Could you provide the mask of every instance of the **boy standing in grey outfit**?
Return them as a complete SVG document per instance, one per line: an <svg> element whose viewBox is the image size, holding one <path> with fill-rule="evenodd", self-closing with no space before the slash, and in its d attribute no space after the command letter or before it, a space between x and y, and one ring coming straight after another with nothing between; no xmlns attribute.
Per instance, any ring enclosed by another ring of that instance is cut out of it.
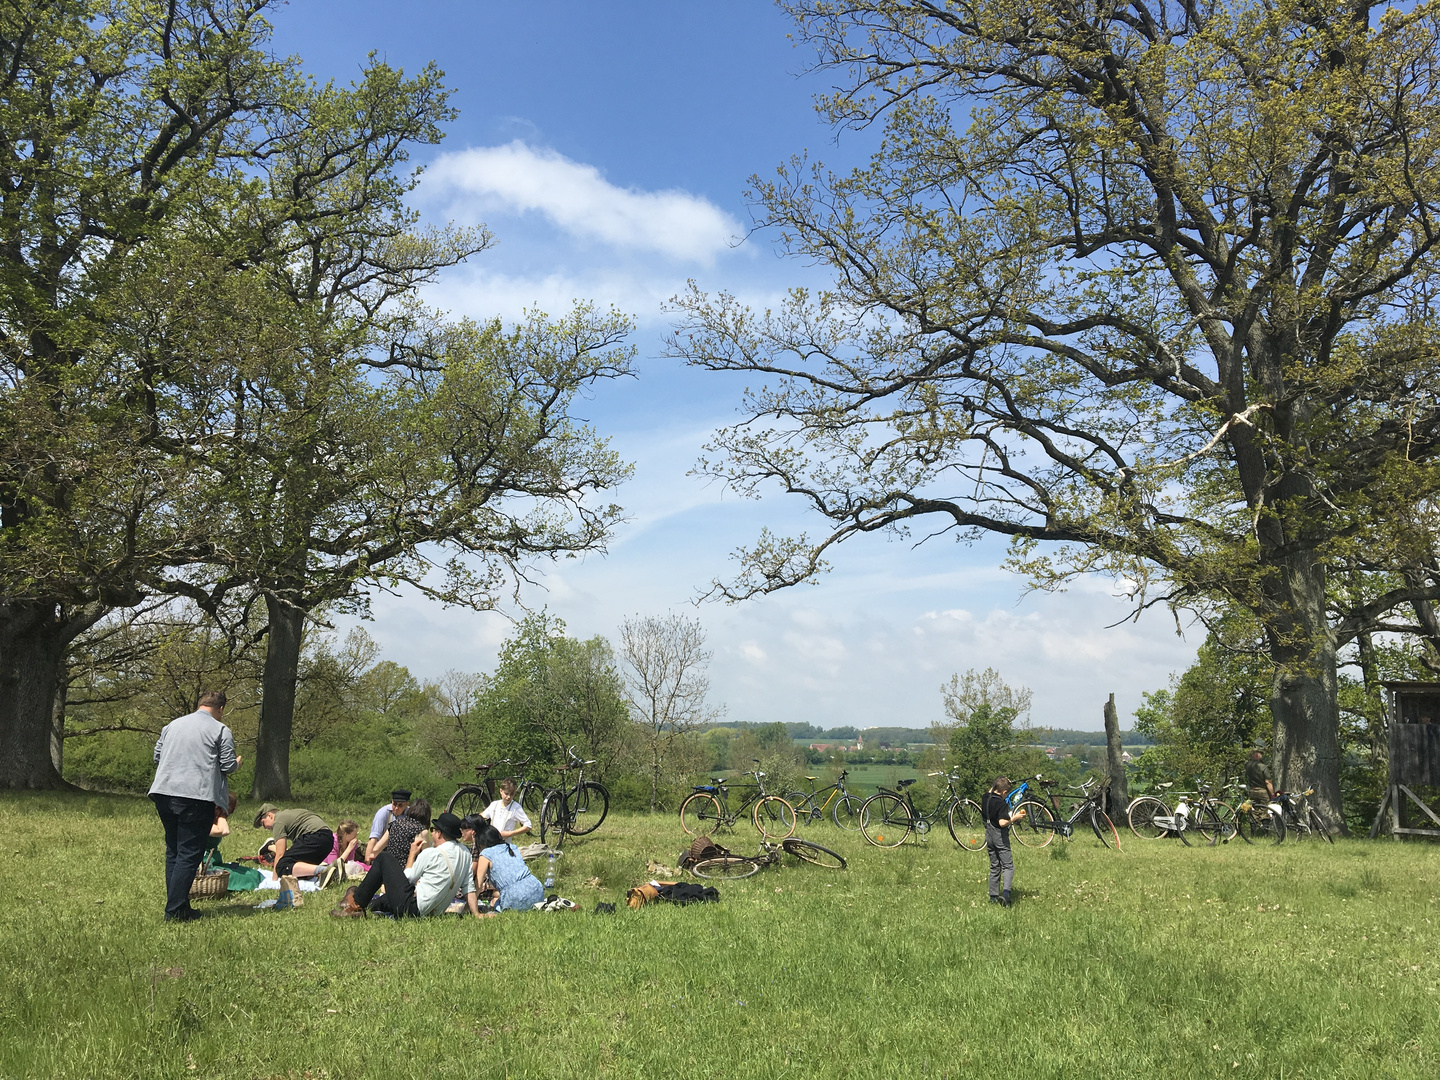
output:
<svg viewBox="0 0 1440 1080"><path fill-rule="evenodd" d="M990 902L1011 906L1011 890L1014 872L1013 858L1010 847L1009 832L1011 824L1025 816L1025 810L1016 811L1013 818L1006 798L1011 786L1008 777L998 776L983 799L982 813L985 823L986 847L990 863L989 888Z"/></svg>

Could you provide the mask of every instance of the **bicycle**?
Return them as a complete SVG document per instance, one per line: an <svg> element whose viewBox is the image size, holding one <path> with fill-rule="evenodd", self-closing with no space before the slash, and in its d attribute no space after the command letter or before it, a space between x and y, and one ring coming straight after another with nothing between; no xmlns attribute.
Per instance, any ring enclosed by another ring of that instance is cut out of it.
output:
<svg viewBox="0 0 1440 1080"><path fill-rule="evenodd" d="M835 782L817 791L814 785L818 778L813 776L805 776L811 783L811 792L791 791L784 797L794 807L798 821L803 824L820 821L828 808L836 825L842 829L855 830L859 824L859 814L864 800L848 792L844 782L849 772L844 770Z"/></svg>
<svg viewBox="0 0 1440 1080"><path fill-rule="evenodd" d="M1283 806L1277 801L1257 803L1253 798L1247 798L1236 808L1234 821L1237 833L1246 843L1269 842L1277 845L1284 842L1286 831Z"/></svg>
<svg viewBox="0 0 1440 1080"><path fill-rule="evenodd" d="M1282 814L1287 832L1293 831L1297 841L1306 837L1318 835L1333 845L1333 836L1319 812L1308 806L1308 797L1314 793L1314 788L1308 788L1303 792L1298 794L1286 791L1276 792L1276 798L1282 808Z"/></svg>
<svg viewBox="0 0 1440 1080"><path fill-rule="evenodd" d="M490 771L507 762L498 761L476 766L477 782L462 784L447 802L446 811L462 818L472 814L478 815L495 800L495 783L488 775Z"/></svg>
<svg viewBox="0 0 1440 1080"><path fill-rule="evenodd" d="M718 827L732 828L748 810L754 827L767 839L787 838L793 835L797 823L795 809L781 796L767 793L763 781L765 774L757 768L746 775L754 775L756 782L734 813L729 808L730 781L713 777L711 785L696 785L692 793L683 800L679 808L680 825L687 834L693 836L708 834Z"/></svg>
<svg viewBox="0 0 1440 1080"><path fill-rule="evenodd" d="M585 779L585 768L596 764L595 760L582 760L571 746L567 751L568 763L556 768L563 781L567 773L574 773L574 783L566 787L556 787L547 792L540 811L540 840L547 843L547 832L558 834L557 847L567 835L586 835L596 830L603 822L608 812L609 792L600 782Z"/></svg>
<svg viewBox="0 0 1440 1080"><path fill-rule="evenodd" d="M725 854L701 860L690 867L690 872L696 876L710 880L738 880L751 877L767 866L780 864L781 850L806 862L829 869L845 869L848 863L843 856L812 841L791 837L783 840L778 845L763 841L756 856Z"/></svg>
<svg viewBox="0 0 1440 1080"><path fill-rule="evenodd" d="M916 777L899 781L895 789L882 788L862 804L860 816L860 830L868 842L879 847L897 847L914 831L922 841L928 839L929 829L943 817L953 839L963 850L978 851L984 848L984 824L980 806L972 800L963 798L954 788L957 779L954 775L935 772L929 776L945 776L947 787L933 811L927 814L918 809L908 788L916 782Z"/></svg>
<svg viewBox="0 0 1440 1080"><path fill-rule="evenodd" d="M1058 782L1042 780L1038 775L1034 778L1040 786L1048 790L1050 807L1035 799L1021 801L1015 811L1025 810L1025 815L1011 826L1012 831L1025 846L1046 847L1057 833L1068 840L1073 839L1075 822L1085 818L1102 845L1117 851L1121 850L1118 832L1102 805L1103 795L1109 781L1100 783L1091 791L1094 778L1068 788L1082 793L1065 820L1056 820L1062 813L1055 791ZM1028 782L1022 782L1022 786L1028 788Z"/></svg>
<svg viewBox="0 0 1440 1080"><path fill-rule="evenodd" d="M1137 837L1148 839L1177 836L1186 847L1191 843L1185 833L1197 830L1210 847L1219 842L1228 842L1235 832L1233 808L1211 795L1212 787L1198 783L1193 803L1190 793L1179 793L1173 809L1162 797L1152 794L1142 795L1133 800L1127 808L1126 817L1130 829ZM1166 783L1155 786L1163 793L1174 784Z"/></svg>
<svg viewBox="0 0 1440 1080"><path fill-rule="evenodd" d="M472 784L462 784L451 797L446 806L446 811L462 818L470 814L479 814L497 798L496 783L488 774L502 766L508 767L506 773L516 780L517 787L515 799L529 814L537 814L543 802L545 790L539 783L524 776L523 770L533 762L533 757L515 761L503 759L476 767L477 781Z"/></svg>

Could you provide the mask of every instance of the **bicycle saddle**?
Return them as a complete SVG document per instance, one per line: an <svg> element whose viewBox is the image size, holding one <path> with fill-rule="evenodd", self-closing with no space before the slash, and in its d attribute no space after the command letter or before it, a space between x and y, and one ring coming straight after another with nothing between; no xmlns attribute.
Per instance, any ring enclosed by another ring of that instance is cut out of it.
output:
<svg viewBox="0 0 1440 1080"><path fill-rule="evenodd" d="M915 784L917 778L911 778L907 779L898 780L897 787L903 788Z"/></svg>
<svg viewBox="0 0 1440 1080"><path fill-rule="evenodd" d="M818 777L806 775L805 778L806 779L813 782L818 780Z"/></svg>
<svg viewBox="0 0 1440 1080"><path fill-rule="evenodd" d="M1162 784L1157 784L1156 787L1163 790L1171 788L1173 786L1173 782L1167 782Z"/></svg>
<svg viewBox="0 0 1440 1080"><path fill-rule="evenodd" d="M1057 787L1058 781L1051 779L1043 779L1037 782L1041 787Z"/></svg>

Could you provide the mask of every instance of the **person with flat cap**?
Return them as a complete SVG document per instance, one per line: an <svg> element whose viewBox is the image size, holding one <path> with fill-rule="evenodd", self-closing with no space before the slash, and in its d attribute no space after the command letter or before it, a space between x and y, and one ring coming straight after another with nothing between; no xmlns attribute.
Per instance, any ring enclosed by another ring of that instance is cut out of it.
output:
<svg viewBox="0 0 1440 1080"><path fill-rule="evenodd" d="M471 851L461 843L462 820L447 811L437 818L432 828L434 846L425 847L423 837L417 837L411 846L408 861L403 867L390 852L382 852L361 883L348 889L340 903L331 913L335 917L364 916L368 911L389 914L397 918L443 914L455 895L464 894L469 912L479 918ZM383 884L384 896L376 895Z"/></svg>
<svg viewBox="0 0 1440 1080"><path fill-rule="evenodd" d="M374 815L367 843L363 851L364 861L371 862L382 848L379 841L387 829L392 818L402 815L410 803L412 793L409 789L397 788L391 792L391 801L379 807Z"/></svg>
<svg viewBox="0 0 1440 1080"><path fill-rule="evenodd" d="M334 845L334 834L320 817L309 810L297 808L282 811L272 803L263 803L254 818L254 828L270 828L274 841L275 873L278 878L287 875L307 878L317 873Z"/></svg>

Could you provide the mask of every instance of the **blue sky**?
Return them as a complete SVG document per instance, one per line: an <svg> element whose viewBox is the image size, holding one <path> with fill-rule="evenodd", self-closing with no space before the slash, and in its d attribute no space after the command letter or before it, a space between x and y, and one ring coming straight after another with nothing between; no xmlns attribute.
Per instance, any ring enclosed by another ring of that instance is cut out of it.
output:
<svg viewBox="0 0 1440 1080"><path fill-rule="evenodd" d="M828 88L828 76L803 74L810 54L788 40L789 20L769 3L518 3L344 0L298 0L274 13L277 50L298 55L316 77L349 81L371 51L410 71L433 59L445 70L461 115L428 166L414 203L429 220L487 224L499 243L436 285L428 299L460 315L514 317L532 305L556 313L579 297L614 305L636 319L639 379L601 389L582 411L636 467L635 478L617 493L630 515L606 556L559 563L526 603L548 605L577 636L610 635L627 615L678 609L700 617L710 635L713 697L736 720L923 726L941 718L940 684L953 673L988 666L1035 691L1034 723L1098 729L1105 697L1114 691L1126 723L1141 697L1191 661L1198 636L1182 639L1164 612L1107 630L1128 611L1107 580L1084 582L1062 595L1025 594L1023 581L999 568L1005 548L998 540L967 547L943 540L919 547L872 537L848 545L821 583L737 606L689 604L711 579L729 573L729 553L766 526L781 532L819 526L778 493L759 502L743 500L688 474L709 432L734 418L739 384L662 359L666 300L692 279L705 290L725 289L761 307L792 285L820 283L816 269L777 257L772 235L751 232L746 183L800 152L840 168L865 158L873 134L834 135L813 113L811 96ZM414 596L376 596L368 629L390 657L426 679L450 670L489 670L509 626L500 615L443 609Z"/></svg>

